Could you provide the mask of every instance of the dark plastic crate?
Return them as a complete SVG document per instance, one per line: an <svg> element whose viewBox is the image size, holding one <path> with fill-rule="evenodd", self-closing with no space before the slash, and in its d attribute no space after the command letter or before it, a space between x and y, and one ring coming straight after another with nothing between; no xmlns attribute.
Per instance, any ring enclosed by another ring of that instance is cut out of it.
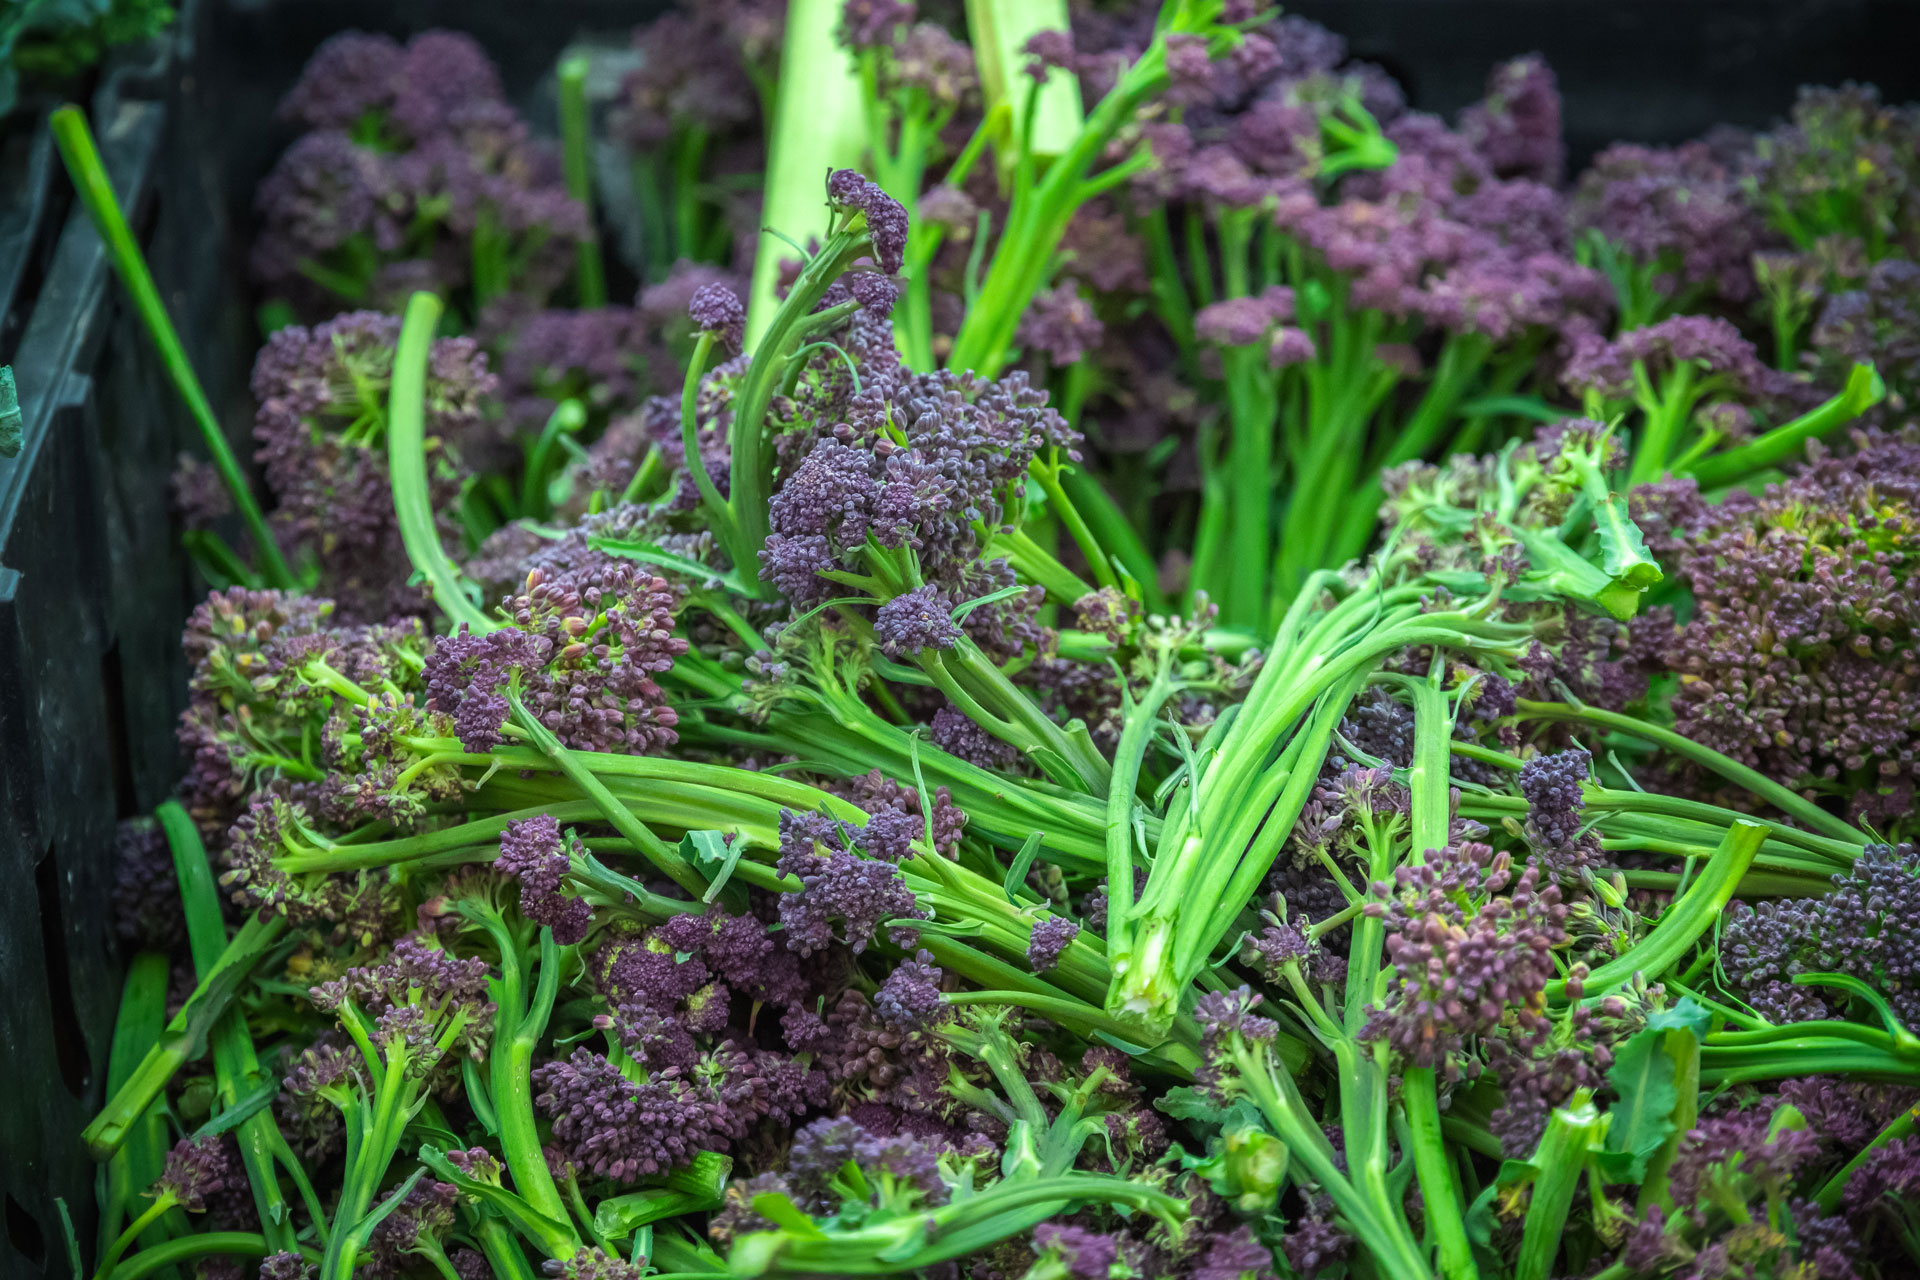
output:
<svg viewBox="0 0 1920 1280"><path fill-rule="evenodd" d="M0 1280L65 1272L56 1196L68 1202L87 1254L93 1238L93 1168L77 1138L97 1104L121 975L109 913L111 832L118 818L152 809L181 769L171 727L186 692L177 635L198 591L166 509L173 456L194 437L82 214L73 210L44 131L12 127L0 139L0 177L23 163L34 185L26 203L0 191L0 309L14 320L10 346L26 418L26 450L0 465L0 886L0 1204ZM244 449L252 408L245 383L258 342L244 260L253 189L292 136L272 110L316 44L351 27L403 35L437 25L471 30L499 60L509 93L542 120L538 91L562 48L581 35L620 36L667 0L187 0L175 34L106 71L93 102L95 133L187 348L235 444ZM1801 81L1876 80L1892 99L1920 97L1920 6L1888 0L1618 0L1605 4L1526 0L1298 0L1287 8L1343 30L1357 55L1379 61L1405 82L1415 106L1450 113L1477 97L1490 63L1522 52L1544 51L1562 78L1570 153L1577 164L1614 137L1673 142L1721 122L1760 127L1786 110Z"/></svg>

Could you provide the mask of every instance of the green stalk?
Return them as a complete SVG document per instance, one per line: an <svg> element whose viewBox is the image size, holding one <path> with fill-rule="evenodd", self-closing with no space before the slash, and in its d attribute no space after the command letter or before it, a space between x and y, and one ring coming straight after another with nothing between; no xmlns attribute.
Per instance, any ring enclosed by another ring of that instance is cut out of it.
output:
<svg viewBox="0 0 1920 1280"><path fill-rule="evenodd" d="M1755 823L1735 822L1686 894L1663 913L1652 932L1622 955L1592 971L1582 985L1582 999L1602 995L1640 973L1655 981L1716 923L1765 838L1767 829ZM1567 999L1568 993L1565 981L1549 982L1546 993L1550 999Z"/></svg>
<svg viewBox="0 0 1920 1280"><path fill-rule="evenodd" d="M990 111L1004 105L1012 121L1028 120L1026 145L1034 156L1051 157L1063 154L1083 125L1083 107L1077 79L1069 70L1054 67L1039 85L1025 71L1025 48L1030 38L1043 31L1065 31L1070 28L1066 0L967 0L966 9L969 34L986 107Z"/></svg>
<svg viewBox="0 0 1920 1280"><path fill-rule="evenodd" d="M633 841L660 871L697 898L706 892L707 882L696 870L641 823L626 806L620 803L597 777L574 757L543 724L527 710L520 697L517 674L507 693L515 722L562 773L593 801L605 818L624 836Z"/></svg>
<svg viewBox="0 0 1920 1280"><path fill-rule="evenodd" d="M1633 717L1592 707L1521 700L1518 705L1519 718L1567 723L1582 723L1635 736L1674 753L1724 778L1813 829L1848 843L1866 844L1867 835L1784 786L1726 756L1674 732Z"/></svg>
<svg viewBox="0 0 1920 1280"><path fill-rule="evenodd" d="M552 513L547 491L547 484L552 466L553 453L561 436L577 434L587 421L585 411L579 399L569 398L558 403L548 419L528 456L519 502L519 513L523 518L544 519Z"/></svg>
<svg viewBox="0 0 1920 1280"><path fill-rule="evenodd" d="M238 1232L207 1232L186 1235L140 1252L120 1262L112 1271L113 1280L142 1280L160 1269L204 1257L220 1256L255 1259L266 1257L271 1251L264 1237L258 1234Z"/></svg>
<svg viewBox="0 0 1920 1280"><path fill-rule="evenodd" d="M268 584L281 590L293 590L297 585L197 377L118 202L83 113L79 108L68 104L50 114L50 128L76 191L94 224L173 385L197 427L210 456L248 530Z"/></svg>
<svg viewBox="0 0 1920 1280"><path fill-rule="evenodd" d="M1531 1162L1537 1170L1514 1272L1515 1280L1548 1280L1565 1230L1571 1204L1587 1169L1590 1149L1606 1131L1605 1119L1582 1090L1567 1106L1554 1110Z"/></svg>
<svg viewBox="0 0 1920 1280"><path fill-rule="evenodd" d="M578 305L584 310L606 305L606 280L594 210L591 168L591 117L584 90L591 60L583 54L563 58L558 69L558 94L564 180L570 195L584 207L587 228L577 247L576 290Z"/></svg>
<svg viewBox="0 0 1920 1280"><path fill-rule="evenodd" d="M1134 829L1132 820L1137 800L1136 794L1141 765L1158 723L1159 713L1176 689L1164 665L1138 702L1122 694L1128 704L1123 713L1123 731L1115 750L1106 808L1108 904L1107 944L1113 954L1124 954L1129 950L1131 909L1134 902Z"/></svg>
<svg viewBox="0 0 1920 1280"><path fill-rule="evenodd" d="M1814 1196L1814 1201L1825 1214L1832 1214L1837 1210L1851 1180L1879 1151L1889 1144L1912 1134L1920 1117L1920 1104L1916 1104L1896 1117L1865 1147L1827 1181Z"/></svg>
<svg viewBox="0 0 1920 1280"><path fill-rule="evenodd" d="M763 224L804 245L812 235L826 241L830 225L822 184L829 171L860 166L869 144L860 76L849 51L834 36L843 8L839 0L793 0L788 4L774 118L769 129ZM762 232L755 260L747 320L747 348L758 353L782 303L777 294L780 262L791 250L780 237Z"/></svg>
<svg viewBox="0 0 1920 1280"><path fill-rule="evenodd" d="M500 1027L508 1034L498 1035L490 1058L491 1092L504 1155L518 1191L537 1212L564 1224L569 1218L544 1155L532 1103L530 1076L534 1051L540 1047L559 987L560 953L549 927L540 929L538 982L529 1007L526 999L524 966L510 936L503 927L495 936L501 946L503 986L508 998L502 1003Z"/></svg>
<svg viewBox="0 0 1920 1280"><path fill-rule="evenodd" d="M755 548L743 545L731 506L721 497L706 468L698 442L697 402L700 385L716 339L712 332L703 331L699 335L683 382L680 418L681 436L686 469L693 480L710 523L733 563L736 576L746 575L753 569Z"/></svg>
<svg viewBox="0 0 1920 1280"><path fill-rule="evenodd" d="M1799 455L1807 441L1820 438L1856 418L1885 398L1886 386L1870 362L1853 365L1842 392L1807 413L1744 444L1699 461L1686 469L1705 490L1731 486L1758 472L1777 465Z"/></svg>
<svg viewBox="0 0 1920 1280"><path fill-rule="evenodd" d="M1477 1280L1478 1272L1465 1227L1465 1214L1441 1130L1435 1068L1408 1066L1402 1072L1401 1101L1409 1129L1417 1179L1427 1208L1425 1218L1437 1247L1440 1270L1450 1280ZM1447 844L1451 785L1448 746L1454 722L1435 676L1420 680L1404 679L1414 696L1415 742L1409 781L1411 801L1411 863L1422 864L1429 851L1436 851ZM1367 995L1355 993L1356 1002Z"/></svg>
<svg viewBox="0 0 1920 1280"><path fill-rule="evenodd" d="M431 345L444 308L435 294L416 291L408 301L395 353L388 404L389 467L398 526L411 563L430 586L436 603L454 624L464 624L473 634L485 634L496 628L474 601L474 589L449 557L441 543L430 498L425 465L425 384Z"/></svg>
<svg viewBox="0 0 1920 1280"><path fill-rule="evenodd" d="M277 916L264 920L254 915L239 929L181 1011L169 1022L163 1036L83 1132L82 1139L97 1161L108 1159L125 1142L129 1132L179 1069L204 1051L205 1039L217 1015L228 1006L245 974L265 956L286 929L284 918Z"/></svg>
<svg viewBox="0 0 1920 1280"><path fill-rule="evenodd" d="M190 951L199 977L205 981L216 970L229 943L209 860L193 821L179 801L169 799L156 812L171 849L186 918ZM265 1239L277 1252L292 1249L295 1239L289 1207L275 1171L276 1158L285 1153L290 1170L300 1172L271 1112L263 1109L241 1121L234 1134L246 1170ZM223 1013L212 1029L216 1093L224 1110L266 1083L242 1009L235 1007ZM315 1220L324 1234L324 1220Z"/></svg>
<svg viewBox="0 0 1920 1280"><path fill-rule="evenodd" d="M1643 1216L1650 1205L1657 1203L1670 1213L1674 1206L1668 1190L1671 1166L1686 1135L1694 1129L1698 1117L1701 1053L1700 1038L1688 1027L1677 1027L1664 1032L1664 1050L1675 1062L1674 1082L1675 1102L1672 1114L1673 1130L1649 1159L1640 1190L1636 1212Z"/></svg>
<svg viewBox="0 0 1920 1280"><path fill-rule="evenodd" d="M130 963L110 1049L107 1083L109 1093L118 1092L146 1055L157 1046L164 1026L170 964L163 954L143 951ZM161 1106L150 1105L129 1132L126 1143L110 1158L105 1172L99 1254L103 1255L123 1225L123 1212L139 1192L152 1184L162 1171L167 1140L166 1120ZM143 1243L149 1248L187 1230L184 1214L170 1213L143 1234Z"/></svg>

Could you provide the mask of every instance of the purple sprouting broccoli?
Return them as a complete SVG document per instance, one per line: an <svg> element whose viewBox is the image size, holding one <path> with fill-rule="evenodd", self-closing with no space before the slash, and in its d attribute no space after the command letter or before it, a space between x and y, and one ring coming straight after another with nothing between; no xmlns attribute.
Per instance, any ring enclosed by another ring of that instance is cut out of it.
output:
<svg viewBox="0 0 1920 1280"><path fill-rule="evenodd" d="M1242 1224L1215 1236L1198 1262L1188 1274L1196 1280L1275 1280L1272 1251L1256 1239L1247 1225Z"/></svg>
<svg viewBox="0 0 1920 1280"><path fill-rule="evenodd" d="M954 647L963 633L951 618L951 606L937 587L930 584L896 596L879 607L874 617L874 632L884 652L891 658L907 657L925 650L948 650Z"/></svg>
<svg viewBox="0 0 1920 1280"><path fill-rule="evenodd" d="M969 818L953 801L950 789L942 784L931 792L931 815L925 812L920 790L888 778L877 769L846 781L835 788L842 796L872 816L863 829L864 846L870 855L897 861L908 855L901 838L918 840L930 824L933 850L945 858L954 858ZM876 842L876 834L887 831L888 837ZM878 826L876 819L888 819Z"/></svg>
<svg viewBox="0 0 1920 1280"><path fill-rule="evenodd" d="M297 1252L289 1251L272 1254L262 1260L258 1275L260 1280L313 1280L319 1269ZM459 1254L455 1254L454 1264L457 1271ZM464 1249L461 1253L472 1253ZM490 1271L482 1274L490 1275Z"/></svg>
<svg viewBox="0 0 1920 1280"><path fill-rule="evenodd" d="M1584 749L1577 748L1533 758L1521 767L1519 785L1528 805L1527 832L1534 854L1548 874L1559 880L1578 879L1579 873L1598 864L1603 856L1597 835L1582 829L1581 819L1585 804L1584 787L1590 774L1591 757Z"/></svg>
<svg viewBox="0 0 1920 1280"><path fill-rule="evenodd" d="M1016 770L1019 763L1019 754L1011 745L989 735L963 713L949 705L936 710L930 722L929 734L935 746L957 758L982 768L1005 772Z"/></svg>
<svg viewBox="0 0 1920 1280"><path fill-rule="evenodd" d="M1668 486L1643 497L1654 543L1693 598L1689 620L1644 637L1659 666L1680 677L1671 702L1674 725L1681 733L1798 790L1836 798L1853 818L1875 822L1890 838L1901 839L1920 777L1920 710L1915 701L1917 613L1910 577L1920 505L1920 445L1908 434L1863 433L1847 455L1818 452L1798 473L1755 494L1737 490L1716 504L1701 503L1690 486Z"/></svg>
<svg viewBox="0 0 1920 1280"><path fill-rule="evenodd" d="M1585 397L1588 418L1615 419L1631 407L1642 417L1636 432L1629 480L1636 484L1658 479L1682 456L1697 457L1723 442L1747 436L1760 419L1776 424L1809 407L1822 394L1805 383L1766 367L1754 347L1730 321L1707 315L1682 315L1626 331L1610 342L1590 332L1575 336L1562 372L1562 383Z"/></svg>
<svg viewBox="0 0 1920 1280"><path fill-rule="evenodd" d="M1485 98L1461 114L1458 131L1473 145L1493 171L1502 178L1525 178L1556 186L1560 182L1564 165L1564 146L1561 135L1561 101L1553 71L1537 53L1500 64L1489 74Z"/></svg>
<svg viewBox="0 0 1920 1280"><path fill-rule="evenodd" d="M1889 258L1873 265L1857 288L1829 296L1807 338L1817 374L1825 385L1843 385L1853 365L1870 361L1889 388L1888 410L1898 413L1920 402L1920 265L1903 258Z"/></svg>
<svg viewBox="0 0 1920 1280"><path fill-rule="evenodd" d="M1367 913L1385 920L1391 976L1386 1002L1371 1009L1363 1037L1387 1042L1409 1065L1439 1068L1450 1078L1458 1075L1466 1041L1505 1025L1534 1026L1543 1021L1544 988L1555 975L1550 950L1566 942L1565 909L1556 886L1541 886L1534 866L1514 877L1507 855L1473 842L1429 851L1423 864L1397 868L1393 883L1377 883Z"/></svg>
<svg viewBox="0 0 1920 1280"><path fill-rule="evenodd" d="M343 302L397 307L415 287L463 294L469 322L510 292L537 308L571 268L573 244L588 233L585 211L567 192L554 149L536 141L504 100L497 71L471 36L427 30L403 47L383 37L348 32L324 44L282 106L283 114L308 128L259 188L256 203L264 223L253 253L254 274L308 311L323 315Z"/></svg>
<svg viewBox="0 0 1920 1280"><path fill-rule="evenodd" d="M509 625L480 637L465 631L437 640L423 672L430 709L449 715L468 750L484 751L499 743L510 705L502 692L514 671L521 672L523 701L532 715L570 749L642 754L673 742L678 718L656 680L688 646L671 632L679 595L671 585L628 562L599 559L551 576L538 568L529 573L521 592L502 603Z"/></svg>
<svg viewBox="0 0 1920 1280"><path fill-rule="evenodd" d="M114 868L113 905L116 933L123 942L140 949L171 953L186 939L184 911L170 847L158 825L152 819L139 818L122 821L115 830L113 857Z"/></svg>
<svg viewBox="0 0 1920 1280"><path fill-rule="evenodd" d="M1912 257L1920 247L1915 229L1920 218L1920 107L1885 105L1873 87L1850 83L1836 88L1804 87L1786 125L1755 138L1746 190L1770 226L1803 250L1833 236L1857 242L1869 262L1893 255Z"/></svg>
<svg viewBox="0 0 1920 1280"><path fill-rule="evenodd" d="M1120 1243L1115 1237L1070 1224L1043 1223L1033 1230L1033 1249L1041 1258L1035 1269L1040 1276L1056 1275L1062 1280L1108 1280L1120 1258Z"/></svg>
<svg viewBox="0 0 1920 1280"><path fill-rule="evenodd" d="M909 220L905 208L879 186L853 169L840 169L828 176L827 189L828 200L845 214L859 216L864 220L876 263L886 275L898 274L903 264Z"/></svg>
<svg viewBox="0 0 1920 1280"><path fill-rule="evenodd" d="M804 956L824 949L836 941L843 941L856 952L862 951L880 928L891 920L922 919L927 917L895 867L886 862L865 857L854 851L861 838L857 827L819 815L782 811L779 871L800 879L801 892L783 895L778 906L788 948ZM845 934L835 934L834 921L840 921Z"/></svg>
<svg viewBox="0 0 1920 1280"><path fill-rule="evenodd" d="M477 958L461 959L415 938L401 938L379 963L347 969L340 977L311 988L313 1003L346 1025L353 1024L380 1049L386 1066L422 1077L463 1053L476 1059L483 1057L491 1037L494 1006L488 998L486 962Z"/></svg>
<svg viewBox="0 0 1920 1280"><path fill-rule="evenodd" d="M577 836L563 837L557 820L547 813L509 823L501 835L499 855L493 868L520 883L520 911L528 919L553 930L555 941L566 946L583 940L592 922L592 908L585 900L562 893L562 884L571 864L571 853L578 848Z"/></svg>
<svg viewBox="0 0 1920 1280"><path fill-rule="evenodd" d="M1036 974L1057 968L1060 957L1080 931L1080 925L1068 918L1059 916L1049 916L1033 925L1027 950L1028 965Z"/></svg>
<svg viewBox="0 0 1920 1280"><path fill-rule="evenodd" d="M1071 283L1064 283L1038 293L1023 315L1015 339L1025 349L1044 357L1050 364L1062 368L1077 364L1100 345L1105 329L1091 302Z"/></svg>
<svg viewBox="0 0 1920 1280"><path fill-rule="evenodd" d="M177 1206L193 1214L207 1214L220 1221L234 1224L243 1220L253 1207L248 1176L232 1139L222 1135L181 1139L167 1153L162 1172L147 1193L157 1202Z"/></svg>
<svg viewBox="0 0 1920 1280"><path fill-rule="evenodd" d="M274 522L290 553L312 557L321 569L320 588L337 601L343 619L372 622L425 612L426 590L408 583L412 570L398 534L386 453L387 400L399 320L374 312L351 312L311 329L293 326L276 331L255 361L251 387L258 405L253 432L267 483L277 500ZM482 434L483 404L498 385L485 356L470 338L436 339L430 355L426 395L427 469L430 498L442 513L441 537L452 546L458 538L452 515L465 474L461 444Z"/></svg>
<svg viewBox="0 0 1920 1280"><path fill-rule="evenodd" d="M1819 1141L1790 1109L1762 1106L1703 1117L1682 1139L1669 1172L1671 1194L1678 1215L1689 1217L1697 1225L1706 1225L1732 1207L1763 1198L1772 1203L1783 1198L1801 1167L1818 1155Z"/></svg>
<svg viewBox="0 0 1920 1280"><path fill-rule="evenodd" d="M1768 900L1755 905L1734 903L1721 935L1721 966L1732 989L1768 1020L1782 1023L1835 1016L1845 998L1794 982L1796 975L1841 974L1884 994L1895 1015L1908 1026L1920 1025L1920 856L1914 845L1867 845L1848 872L1835 875L1832 890L1822 898Z"/></svg>
<svg viewBox="0 0 1920 1280"><path fill-rule="evenodd" d="M1752 256L1761 245L1764 229L1741 193L1737 174L1703 142L1668 149L1621 143L1602 151L1578 182L1570 209L1570 224L1582 238L1582 252L1611 279L1625 328L1645 325L1714 295L1738 304L1754 296Z"/></svg>
<svg viewBox="0 0 1920 1280"><path fill-rule="evenodd" d="M820 1118L797 1131L784 1176L798 1206L819 1217L843 1212L850 1205L872 1210L910 1211L947 1204L951 1192L941 1175L936 1147L905 1132L878 1137L850 1118Z"/></svg>
<svg viewBox="0 0 1920 1280"><path fill-rule="evenodd" d="M845 593L821 573L858 570L867 558L869 537L885 551L913 550L924 584L952 602L992 595L1014 581L1003 560L981 561L978 528L1002 525L1022 492L1029 463L1049 448L1072 457L1079 438L1021 371L995 381L949 372L915 376L868 360L862 364L860 395L823 384L802 394L816 397L821 422L836 422L831 433L795 433L794 452L770 503L771 534L760 554L760 574L799 610ZM1045 639L1033 618L1041 593L1030 591L980 605L968 612L957 628L990 653L1007 659ZM915 651L952 633L936 624L931 634L911 646ZM825 375L844 368L837 359L820 366Z"/></svg>
<svg viewBox="0 0 1920 1280"><path fill-rule="evenodd" d="M427 1178L420 1181L374 1229L369 1240L367 1271L377 1277L400 1277L407 1273L411 1258L421 1258L436 1266L451 1266L442 1242L455 1223L460 1194L456 1186Z"/></svg>
<svg viewBox="0 0 1920 1280"><path fill-rule="evenodd" d="M641 314L630 308L605 307L585 310L552 309L535 312L494 339L500 352L500 389L510 427L517 433L538 432L559 402L571 398L580 402L592 423L605 424L611 417L637 410L650 377L658 377L669 361L665 351L649 345ZM493 464L494 458L475 459Z"/></svg>
<svg viewBox="0 0 1920 1280"><path fill-rule="evenodd" d="M941 994L942 971L933 965L931 952L921 951L911 960L897 964L875 994L873 1001L874 1010L885 1023L901 1030L922 1030L932 1026L942 1019L947 1007Z"/></svg>
<svg viewBox="0 0 1920 1280"><path fill-rule="evenodd" d="M186 799L203 826L220 831L236 817L251 788L295 794L321 819L346 828L370 820L413 826L431 803L460 794L459 772L415 754L412 741L442 736L451 726L417 706L426 639L417 619L394 625L336 626L332 601L236 588L210 595L190 618L182 643L193 668L190 703L181 716L178 737L192 758L185 786Z"/></svg>
<svg viewBox="0 0 1920 1280"><path fill-rule="evenodd" d="M542 1275L559 1280L643 1280L652 1270L643 1263L630 1261L597 1246L590 1246L581 1249L566 1259L549 1259L542 1263Z"/></svg>
<svg viewBox="0 0 1920 1280"><path fill-rule="evenodd" d="M713 283L699 288L689 300L688 314L697 330L714 334L717 340L734 351L743 346L746 315L744 305L734 291L723 284Z"/></svg>
<svg viewBox="0 0 1920 1280"><path fill-rule="evenodd" d="M568 1057L544 1063L533 1071L536 1108L551 1118L554 1149L581 1169L625 1183L684 1167L703 1151L724 1151L775 1121L784 1121L819 1101L812 1071L792 1059L728 1037L703 1050L692 1038L682 1016L621 1007L607 1021L607 1053L600 1054L582 1045Z"/></svg>

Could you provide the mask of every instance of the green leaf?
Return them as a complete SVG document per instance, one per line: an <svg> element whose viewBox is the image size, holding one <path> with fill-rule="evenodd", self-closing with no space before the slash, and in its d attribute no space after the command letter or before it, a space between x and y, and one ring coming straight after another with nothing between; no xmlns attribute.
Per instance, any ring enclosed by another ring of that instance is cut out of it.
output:
<svg viewBox="0 0 1920 1280"><path fill-rule="evenodd" d="M1018 887L1024 886L1026 878L1037 856L1044 834L1036 830L1027 837L1011 864L1003 882L1003 890L1010 903L1017 903L1016 891Z"/></svg>
<svg viewBox="0 0 1920 1280"><path fill-rule="evenodd" d="M277 1077L271 1077L257 1088L237 1099L234 1104L209 1120L191 1135L194 1140L217 1135L231 1130L268 1105L279 1092L280 1082Z"/></svg>
<svg viewBox="0 0 1920 1280"><path fill-rule="evenodd" d="M1206 1126L1233 1131L1263 1126L1258 1109L1245 1099L1237 1099L1224 1107L1195 1087L1182 1086L1171 1089L1153 1105L1169 1116Z"/></svg>
<svg viewBox="0 0 1920 1280"><path fill-rule="evenodd" d="M1645 1028L1633 1035L1618 1049L1607 1079L1619 1097L1609 1111L1611 1117L1601 1167L1610 1181L1636 1184L1645 1177L1648 1161L1675 1132L1674 1111L1679 1100L1676 1083L1679 1055L1696 1042L1707 1024L1707 1012L1689 999L1671 1009L1658 1012Z"/></svg>
<svg viewBox="0 0 1920 1280"><path fill-rule="evenodd" d="M750 1204L755 1212L788 1232L805 1239L826 1240L828 1236L783 1193L771 1192L755 1195Z"/></svg>
<svg viewBox="0 0 1920 1280"><path fill-rule="evenodd" d="M10 366L0 366L0 457L13 457L18 455L23 446L23 416L18 400L13 372Z"/></svg>
<svg viewBox="0 0 1920 1280"><path fill-rule="evenodd" d="M741 586L736 573L723 573L695 560L666 551L654 543L592 536L588 541L591 547L610 555L673 570L697 582L717 582L732 594L750 596L754 593Z"/></svg>
<svg viewBox="0 0 1920 1280"><path fill-rule="evenodd" d="M725 833L715 830L699 830L686 833L680 843L681 854L708 879L709 885L702 897L703 903L712 903L733 873L745 848L744 840L727 841Z"/></svg>

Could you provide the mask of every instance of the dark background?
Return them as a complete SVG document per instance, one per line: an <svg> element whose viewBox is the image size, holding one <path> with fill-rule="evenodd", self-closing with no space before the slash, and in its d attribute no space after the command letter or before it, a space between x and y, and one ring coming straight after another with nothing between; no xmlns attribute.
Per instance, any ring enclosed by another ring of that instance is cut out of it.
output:
<svg viewBox="0 0 1920 1280"><path fill-rule="evenodd" d="M41 154L0 204L3 293L21 300L0 323L0 355L14 358L27 411L28 450L0 467L0 917L0 1278L65 1274L56 1196L72 1208L87 1254L93 1252L92 1168L76 1134L98 1104L120 977L109 907L111 834L117 817L152 811L181 768L170 728L186 687L179 626L199 593L167 515L164 476L194 434L102 262L96 240ZM542 86L562 48L584 33L618 43L663 0L185 0L180 28L157 48L117 54L92 97L96 132L190 355L236 444L243 450L253 407L245 385L258 340L244 266L254 187L292 136L273 109L316 44L352 26L403 36L434 25L471 30L499 61L509 94L543 122ZM1286 7L1346 35L1355 56L1380 63L1402 83L1413 106L1450 116L1481 96L1489 67L1518 53L1543 52L1561 80L1570 163L1576 169L1613 139L1677 143L1720 123L1759 128L1783 116L1801 83L1877 82L1895 102L1920 98L1920 3L1856 0L1301 0ZM0 135L0 163L9 173L33 148L33 135L11 124Z"/></svg>

